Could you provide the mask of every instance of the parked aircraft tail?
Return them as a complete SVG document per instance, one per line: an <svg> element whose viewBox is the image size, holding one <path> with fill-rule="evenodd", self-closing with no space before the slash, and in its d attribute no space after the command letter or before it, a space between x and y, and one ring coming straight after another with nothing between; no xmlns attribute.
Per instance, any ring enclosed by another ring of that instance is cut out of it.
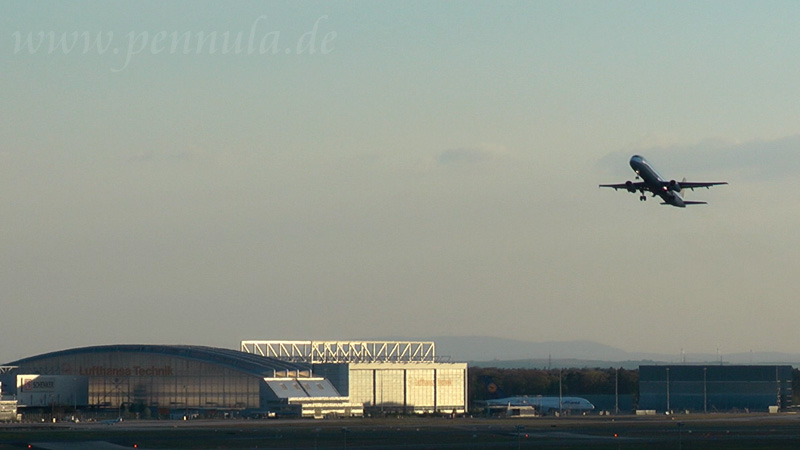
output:
<svg viewBox="0 0 800 450"><path fill-rule="evenodd" d="M491 376L482 376L480 379L483 385L488 393L488 398L491 399L505 398L506 396L502 389L496 384Z"/></svg>

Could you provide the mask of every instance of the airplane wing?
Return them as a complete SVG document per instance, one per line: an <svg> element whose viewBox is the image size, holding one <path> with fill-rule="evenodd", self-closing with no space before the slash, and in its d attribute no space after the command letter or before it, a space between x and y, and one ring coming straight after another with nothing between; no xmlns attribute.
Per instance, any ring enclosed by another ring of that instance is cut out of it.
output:
<svg viewBox="0 0 800 450"><path fill-rule="evenodd" d="M703 188L701 187L709 188L712 186L723 185L727 185L727 182L692 182L682 181L678 184L680 184L681 189L689 189L693 190L696 188Z"/></svg>
<svg viewBox="0 0 800 450"><path fill-rule="evenodd" d="M628 182L630 183L608 184L602 184L598 187L608 187L616 189L614 190L623 189L629 190L632 189L635 193L635 191L644 189L647 190L647 188L644 182Z"/></svg>
<svg viewBox="0 0 800 450"><path fill-rule="evenodd" d="M683 200L683 204L688 206L689 205L696 205L703 204L703 205L707 204L707 202L701 201L691 201ZM670 203L662 202L661 205L671 205Z"/></svg>

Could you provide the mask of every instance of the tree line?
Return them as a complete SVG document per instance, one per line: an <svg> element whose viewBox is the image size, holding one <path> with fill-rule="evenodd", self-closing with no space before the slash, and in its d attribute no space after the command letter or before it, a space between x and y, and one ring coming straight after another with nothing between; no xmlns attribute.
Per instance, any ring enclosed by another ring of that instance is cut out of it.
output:
<svg viewBox="0 0 800 450"><path fill-rule="evenodd" d="M584 369L575 368L569 369L510 369L475 367L470 367L468 377L470 401L478 401L520 395L533 395L556 396L560 393L565 396L574 395L606 394L611 395L617 393L621 395L638 393L638 370L633 370L610 368Z"/></svg>

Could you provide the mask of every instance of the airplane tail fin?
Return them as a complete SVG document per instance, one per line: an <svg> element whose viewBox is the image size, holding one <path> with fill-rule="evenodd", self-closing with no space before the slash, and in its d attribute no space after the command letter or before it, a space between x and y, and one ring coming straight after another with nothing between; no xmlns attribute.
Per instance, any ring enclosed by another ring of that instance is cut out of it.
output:
<svg viewBox="0 0 800 450"><path fill-rule="evenodd" d="M481 381L485 388L487 392L490 399L504 398L505 394L502 390L494 381L491 376L481 376Z"/></svg>

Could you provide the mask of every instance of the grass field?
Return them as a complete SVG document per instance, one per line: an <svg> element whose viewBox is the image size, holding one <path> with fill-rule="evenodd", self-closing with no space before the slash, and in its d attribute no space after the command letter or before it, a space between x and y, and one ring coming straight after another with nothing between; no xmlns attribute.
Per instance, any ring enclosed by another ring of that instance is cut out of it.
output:
<svg viewBox="0 0 800 450"><path fill-rule="evenodd" d="M48 448L56 450L88 449L97 450L127 448L152 449L406 449L447 449L470 448L478 449L525 448L590 449L800 449L800 418L794 415L712 415L641 417L626 416L606 417L507 419L485 419L469 418L453 419L406 417L402 418L314 420L228 421L132 421L107 426L95 423L21 424L0 424L0 450L22 448Z"/></svg>

